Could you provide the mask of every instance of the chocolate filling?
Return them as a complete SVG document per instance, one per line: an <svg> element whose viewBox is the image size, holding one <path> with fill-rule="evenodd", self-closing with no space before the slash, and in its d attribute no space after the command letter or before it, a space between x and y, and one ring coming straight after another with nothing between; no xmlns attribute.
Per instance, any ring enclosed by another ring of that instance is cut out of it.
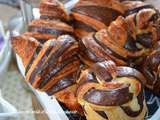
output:
<svg viewBox="0 0 160 120"><path fill-rule="evenodd" d="M127 107L121 106L121 107L125 113L129 116L134 117L136 117L142 112L143 108L144 97L143 94L143 89L137 97L138 101L138 103L140 106L140 110L138 111L131 111L133 110L129 107Z"/></svg>
<svg viewBox="0 0 160 120"><path fill-rule="evenodd" d="M106 60L104 59L100 57L99 57L89 49L86 48L82 41L83 40L79 41L79 45L81 49L82 53L82 54L81 54L83 58L83 52L86 56L87 54L87 56L89 59L94 61L95 62L100 62Z"/></svg>
<svg viewBox="0 0 160 120"><path fill-rule="evenodd" d="M72 10L73 12L77 12L77 13L85 15L93 18L104 23L104 24L108 26L111 22L111 21L115 20L118 16L123 15L118 11L108 7L98 6L81 6L79 7L73 8Z"/></svg>
<svg viewBox="0 0 160 120"><path fill-rule="evenodd" d="M124 60L122 61L128 62L128 59L118 54L109 48L101 42L94 36L96 35L93 35L93 37L96 42L97 43L106 51L111 51L107 53L109 53L109 54L114 56L119 59Z"/></svg>
<svg viewBox="0 0 160 120"><path fill-rule="evenodd" d="M59 36L62 35L67 34L72 35L73 33L69 31L62 30L58 30L54 28L45 28L41 26L32 27L34 26L30 27L29 28L29 32L37 32L43 34L51 34Z"/></svg>
<svg viewBox="0 0 160 120"><path fill-rule="evenodd" d="M36 49L34 53L33 54L33 55L30 60L27 66L25 72L25 76L29 70L30 69L33 62L38 55L42 48L42 46L40 44Z"/></svg>
<svg viewBox="0 0 160 120"><path fill-rule="evenodd" d="M91 67L91 71L93 71L96 76L101 80L105 80L106 82L110 82L112 79L112 77L109 71L106 70L104 66L101 66L100 64L96 64Z"/></svg>
<svg viewBox="0 0 160 120"><path fill-rule="evenodd" d="M127 67L118 67L117 70L117 77L133 77L137 79L137 81L138 79L140 83L142 81L145 80L144 76L138 71L135 69Z"/></svg>
<svg viewBox="0 0 160 120"><path fill-rule="evenodd" d="M129 93L129 85L124 85L119 88L114 89L110 90L98 90L94 88L90 89L84 96L83 98L88 102L94 104L104 106L117 106L122 105L130 101L131 99L132 101L133 95L132 93Z"/></svg>
<svg viewBox="0 0 160 120"><path fill-rule="evenodd" d="M61 91L61 90L66 88L74 84L75 83L74 76L72 75L70 75L66 77L57 82L55 85L48 90L47 89L47 94L50 95L52 95L59 91Z"/></svg>
<svg viewBox="0 0 160 120"><path fill-rule="evenodd" d="M29 81L32 85L35 79L35 77L40 70L41 70L43 66L42 66L46 59L49 55L53 47L54 46L49 46L48 49L47 49L42 57L38 62L38 63L32 72L30 76Z"/></svg>
<svg viewBox="0 0 160 120"><path fill-rule="evenodd" d="M125 16L126 16L139 12L140 10L149 8L154 9L154 7L152 5L148 4L146 5L140 6L135 8L129 9L130 10L126 11Z"/></svg>
<svg viewBox="0 0 160 120"><path fill-rule="evenodd" d="M50 81L52 77L53 77L64 68L68 65L73 63L73 62L77 60L77 58L73 58L75 57L71 58L65 61L59 65L55 67L53 67L52 71L51 71L46 75L45 75L44 79L40 82L39 87L41 90L48 82L49 81Z"/></svg>
<svg viewBox="0 0 160 120"><path fill-rule="evenodd" d="M42 15L41 14L40 19L44 19L55 20L59 20L65 23L68 21L63 18L64 17L58 16L60 17L56 16L50 16L46 15Z"/></svg>
<svg viewBox="0 0 160 120"><path fill-rule="evenodd" d="M40 69L38 75L42 76L41 77L41 80L45 79L44 78L44 73L48 73L48 68L47 70L48 67L51 68L54 66L55 66L56 62L57 59L61 56L63 52L69 48L70 46L74 44L74 41L71 41L65 40L62 44L60 48L53 53L52 54L45 65L43 66L41 70Z"/></svg>
<svg viewBox="0 0 160 120"><path fill-rule="evenodd" d="M96 32L96 31L93 27L88 25L83 22L79 21L74 21L74 24L73 24L75 28L78 28L84 30L88 32Z"/></svg>
<svg viewBox="0 0 160 120"><path fill-rule="evenodd" d="M105 112L103 111L94 111L97 113L102 117L106 119L107 120L108 118Z"/></svg>
<svg viewBox="0 0 160 120"><path fill-rule="evenodd" d="M143 45L143 46L147 48L151 48L152 46L152 41L153 37L152 39L152 33L145 33L137 35L137 40L136 38L137 42L138 42Z"/></svg>

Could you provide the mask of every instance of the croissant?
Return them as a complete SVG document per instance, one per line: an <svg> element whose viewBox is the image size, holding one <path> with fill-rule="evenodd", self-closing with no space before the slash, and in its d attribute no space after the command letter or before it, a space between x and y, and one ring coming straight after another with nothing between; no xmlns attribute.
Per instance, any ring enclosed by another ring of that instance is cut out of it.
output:
<svg viewBox="0 0 160 120"><path fill-rule="evenodd" d="M81 38L91 32L93 32L97 31L101 29L107 28L111 21L115 20L118 16L123 14L124 12L124 7L119 1L115 0L80 0L74 7L72 10L71 15L73 18L74 22L73 27L74 25L74 29L75 35L79 38Z"/></svg>
<svg viewBox="0 0 160 120"><path fill-rule="evenodd" d="M82 41L80 41L81 47L82 45L81 53L80 57L84 63L91 65L96 62L100 62L106 60L112 60L118 65L128 65L134 67L141 64L143 62L143 58L148 55L151 51L151 50L155 45L160 38L159 33L160 33L159 28L159 12L155 9L150 6L151 5L145 5L141 3L143 2L138 2L134 7L126 12L126 17L119 16L115 21L111 22L107 29L103 29L97 32L91 33L88 35L82 38ZM124 1L127 3L123 3L126 7L131 5L130 4L134 2L133 1L128 2Z"/></svg>
<svg viewBox="0 0 160 120"><path fill-rule="evenodd" d="M103 61L105 62L100 62L95 64L88 69L84 71L82 71L80 77L78 81L80 85L79 86L77 93L78 102L80 103L84 110L87 120L136 120L144 120L145 115L147 111L146 105L143 92L143 87L139 81L144 80L145 80L144 76L141 73L134 69L129 67L118 67L111 61Z"/></svg>
<svg viewBox="0 0 160 120"><path fill-rule="evenodd" d="M155 94L160 95L160 42L158 42L157 46L155 48L151 53L145 60L143 66L143 70L142 70L145 76L146 76L147 81L148 82L144 83L146 87L147 87L155 93Z"/></svg>
<svg viewBox="0 0 160 120"><path fill-rule="evenodd" d="M76 79L75 80L78 68L79 69L80 65L80 61L78 57L77 58L78 48L78 44L75 40L75 39L68 35L61 36L56 39L49 40L43 45L39 43L36 39L23 35L16 37L13 38L12 43L13 48L17 54L21 57L25 67L25 73L26 79L32 86L40 91L46 92L50 95L55 95L59 101L60 101L64 103L72 110L78 110L82 109L79 106L75 97Z"/></svg>

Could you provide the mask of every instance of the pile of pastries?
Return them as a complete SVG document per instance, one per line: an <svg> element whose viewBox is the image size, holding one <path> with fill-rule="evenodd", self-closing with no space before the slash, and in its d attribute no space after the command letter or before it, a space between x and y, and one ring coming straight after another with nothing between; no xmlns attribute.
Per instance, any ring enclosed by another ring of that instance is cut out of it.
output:
<svg viewBox="0 0 160 120"><path fill-rule="evenodd" d="M63 4L56 0L41 0L39 7L41 15L39 19L33 20L28 26L28 31L19 36L14 36L12 39L12 46L16 54L18 54L22 59L26 72L25 70L26 81L30 83L34 88L40 91L45 92L50 96L54 95L59 101L63 103L71 110L76 111L83 115L85 115L87 120L144 120L147 110L144 92L144 87L149 88L155 95L160 95L160 23L160 14L158 10L151 5L141 1L136 0L132 1L126 0L81 0L72 8L71 13L68 13Z"/></svg>

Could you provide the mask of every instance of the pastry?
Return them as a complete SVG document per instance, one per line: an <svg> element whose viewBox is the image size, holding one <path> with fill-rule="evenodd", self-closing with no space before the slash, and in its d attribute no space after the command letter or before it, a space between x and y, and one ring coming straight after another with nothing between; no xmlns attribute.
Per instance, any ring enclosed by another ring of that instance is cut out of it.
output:
<svg viewBox="0 0 160 120"><path fill-rule="evenodd" d="M82 41L80 41L81 47L82 45L81 51L82 51L81 55L86 57L81 57L83 62L87 64L91 64L99 61L108 60L113 60L118 65L128 65L134 67L138 66L139 65L143 62L143 58L148 55L151 51L152 49L160 38L159 21L159 12L152 6L141 2L129 1L122 2L126 7L125 17L120 16L114 21L109 25L107 29L103 29L97 32L93 32L82 38ZM128 7L132 5L132 8Z"/></svg>
<svg viewBox="0 0 160 120"><path fill-rule="evenodd" d="M76 110L80 109L76 100L75 96L76 78L77 71L80 67L80 61L78 57L77 58L78 48L78 44L75 40L75 39L68 35L61 36L56 39L53 39L49 40L43 45L38 42L33 38L23 35L13 38L12 42L13 48L17 54L21 57L25 67L25 73L26 79L32 86L40 91L46 92L50 95L54 95L57 96L57 99L64 103L72 110ZM67 97L63 97L66 96L67 94Z"/></svg>
<svg viewBox="0 0 160 120"><path fill-rule="evenodd" d="M55 20L56 19L63 21L65 21L69 20L69 17L65 9L63 4L57 0L41 0L39 7L40 11L40 16L41 14L40 18L43 19Z"/></svg>
<svg viewBox="0 0 160 120"><path fill-rule="evenodd" d="M49 39L46 38L56 38L61 35L65 35L66 34L71 35L73 34L73 30L72 26L69 25L65 23L58 20L49 20L37 19L39 20L34 20L29 24L28 28L28 32L30 32L33 36L34 38L35 36L38 40L43 41L41 40L45 41Z"/></svg>
<svg viewBox="0 0 160 120"><path fill-rule="evenodd" d="M62 3L61 3L57 0L42 0L40 3L39 7L40 11L40 19L34 20L29 24L27 33L24 33L28 36L36 38L38 41L44 44L47 40L59 37L61 35L66 35L64 34L73 35L73 27L70 25L68 23L70 19L70 18L65 9Z"/></svg>
<svg viewBox="0 0 160 120"><path fill-rule="evenodd" d="M147 111L146 105L143 92L143 87L140 82L141 80L145 81L145 79L143 75L135 69L128 67L118 67L111 61L105 61L103 62L97 63L91 66L91 68L86 70L82 72L78 81L77 82L79 83L79 87L77 93L78 102L80 103L84 110L87 120L136 120L144 120L145 115Z"/></svg>
<svg viewBox="0 0 160 120"><path fill-rule="evenodd" d="M80 0L74 7L72 10L71 17L72 15L73 19L74 24L73 24L75 31L74 29L75 35L79 38L81 38L87 34L91 32L93 32L97 31L101 29L107 28L111 21L115 20L118 16L123 14L124 13L124 9L122 4L116 0Z"/></svg>
<svg viewBox="0 0 160 120"><path fill-rule="evenodd" d="M153 91L155 94L160 95L160 43L159 41L155 48L151 53L145 60L143 64L143 70L142 70L147 80L147 81L148 82L144 83L146 87Z"/></svg>

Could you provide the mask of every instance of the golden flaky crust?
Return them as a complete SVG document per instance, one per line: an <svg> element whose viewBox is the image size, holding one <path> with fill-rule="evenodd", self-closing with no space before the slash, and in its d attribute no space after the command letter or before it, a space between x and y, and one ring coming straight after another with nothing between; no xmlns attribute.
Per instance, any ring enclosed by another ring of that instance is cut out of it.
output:
<svg viewBox="0 0 160 120"><path fill-rule="evenodd" d="M24 35L20 35L22 36L19 36L12 38L12 47L13 49L16 53L17 54L21 57L24 65L26 67L30 60L37 46L41 45L40 44L37 40L32 37L28 37Z"/></svg>

